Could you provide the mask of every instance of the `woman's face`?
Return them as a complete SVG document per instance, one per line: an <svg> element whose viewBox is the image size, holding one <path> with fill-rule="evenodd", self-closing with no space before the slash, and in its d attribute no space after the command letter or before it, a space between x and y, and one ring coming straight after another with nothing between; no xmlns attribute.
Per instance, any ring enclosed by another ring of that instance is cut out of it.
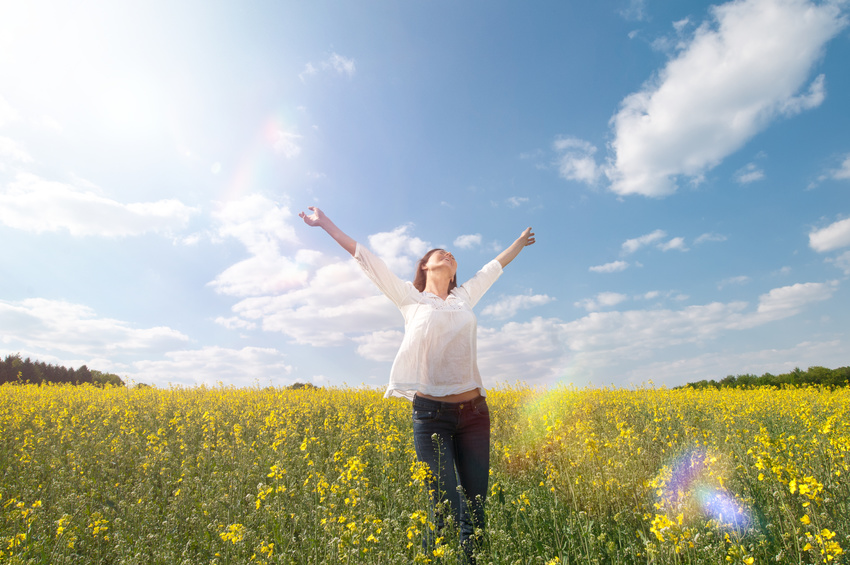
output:
<svg viewBox="0 0 850 565"><path fill-rule="evenodd" d="M447 269L453 277L456 273L457 269L457 263L453 255L445 250L439 249L432 253L423 268L428 271Z"/></svg>

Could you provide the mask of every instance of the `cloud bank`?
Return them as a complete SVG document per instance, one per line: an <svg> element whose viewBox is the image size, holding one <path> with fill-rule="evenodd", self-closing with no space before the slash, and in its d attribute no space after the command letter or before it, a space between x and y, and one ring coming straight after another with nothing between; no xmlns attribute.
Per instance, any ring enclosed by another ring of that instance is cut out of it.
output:
<svg viewBox="0 0 850 565"><path fill-rule="evenodd" d="M187 206L175 199L125 204L88 190L64 183L46 180L31 174L19 174L8 186L0 190L0 222L12 228L38 233L67 230L72 236L94 236L115 237L136 236L151 232L168 234L185 228L192 216L198 213L197 209Z"/></svg>
<svg viewBox="0 0 850 565"><path fill-rule="evenodd" d="M818 106L825 98L825 75L810 77L828 42L847 26L847 20L837 3L816 4L805 0L742 0L711 7L711 20L701 25L664 67L638 91L627 96L610 122L612 131L611 154L603 164L595 160L596 146L574 138L558 139L555 143L561 177L594 185L603 175L609 182L609 189L620 195L638 194L651 197L662 197L674 193L682 180L698 184L706 173L775 121ZM751 182L762 177L754 170L739 175L739 182Z"/></svg>

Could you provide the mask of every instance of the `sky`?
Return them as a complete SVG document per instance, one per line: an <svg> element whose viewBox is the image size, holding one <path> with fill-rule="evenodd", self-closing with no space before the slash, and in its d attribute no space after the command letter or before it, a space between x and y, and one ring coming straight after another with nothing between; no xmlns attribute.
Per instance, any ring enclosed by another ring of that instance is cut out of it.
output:
<svg viewBox="0 0 850 565"><path fill-rule="evenodd" d="M453 251L462 283L531 226L538 240L515 259L478 305L478 360L485 386L672 387L699 380L850 365L850 71L850 4L845 0L738 0L727 2L632 0L510 2L501 0L313 1L1 1L0 22L0 354L115 373L127 382L162 386L384 386L403 331L402 316L326 233L303 223L297 213L317 205L346 233L382 257L399 276L411 281L416 260L433 246Z"/></svg>

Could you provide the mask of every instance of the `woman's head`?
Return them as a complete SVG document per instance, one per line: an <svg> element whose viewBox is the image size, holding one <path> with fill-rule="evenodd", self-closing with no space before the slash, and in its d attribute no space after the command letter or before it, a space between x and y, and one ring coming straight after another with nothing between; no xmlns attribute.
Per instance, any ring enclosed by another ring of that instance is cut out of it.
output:
<svg viewBox="0 0 850 565"><path fill-rule="evenodd" d="M421 292L423 292L426 286L429 271L442 265L451 270L452 277L449 283L448 292L450 292L457 287L457 277L456 275L457 263L452 254L444 249L437 248L429 251L418 261L413 283L415 288Z"/></svg>

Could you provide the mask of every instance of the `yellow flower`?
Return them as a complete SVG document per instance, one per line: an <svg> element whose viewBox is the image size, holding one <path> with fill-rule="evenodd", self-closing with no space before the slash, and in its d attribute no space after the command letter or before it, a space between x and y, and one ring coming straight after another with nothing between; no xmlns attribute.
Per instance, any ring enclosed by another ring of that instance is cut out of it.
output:
<svg viewBox="0 0 850 565"><path fill-rule="evenodd" d="M244 540L246 530L243 524L237 523L228 526L225 531L219 534L223 541L230 541L234 545Z"/></svg>

